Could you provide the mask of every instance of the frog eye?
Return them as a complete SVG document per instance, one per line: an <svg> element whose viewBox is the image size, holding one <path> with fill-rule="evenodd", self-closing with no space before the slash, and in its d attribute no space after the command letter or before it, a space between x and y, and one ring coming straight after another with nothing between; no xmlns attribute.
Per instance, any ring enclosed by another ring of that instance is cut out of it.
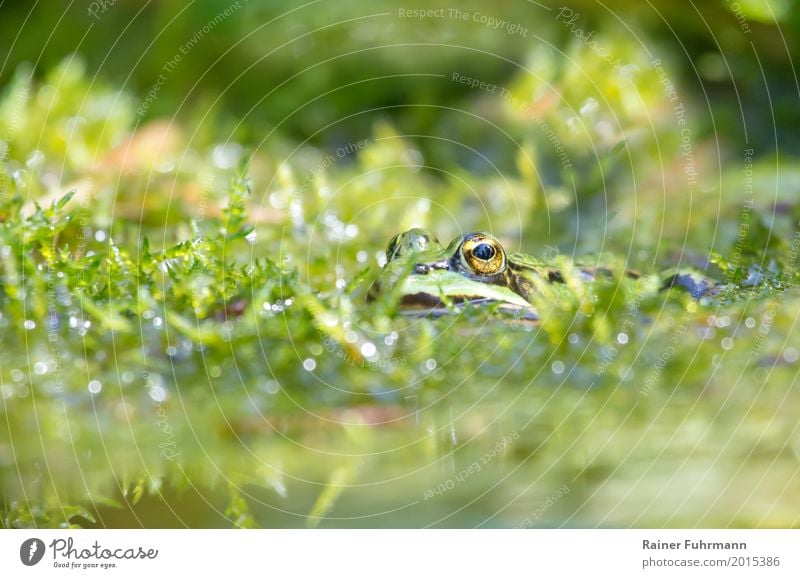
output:
<svg viewBox="0 0 800 578"><path fill-rule="evenodd" d="M400 235L395 235L389 242L387 246L386 252L387 262L392 260L396 257L397 245L398 239Z"/></svg>
<svg viewBox="0 0 800 578"><path fill-rule="evenodd" d="M420 253L428 250L433 246L439 246L438 240L429 233L422 229L414 228L403 233L396 235L389 241L386 251L387 262L400 258L412 253Z"/></svg>
<svg viewBox="0 0 800 578"><path fill-rule="evenodd" d="M481 233L475 233L466 236L462 242L460 250L461 261L466 268L479 275L494 275L500 273L504 270L506 263L505 253L501 244L492 236Z"/></svg>

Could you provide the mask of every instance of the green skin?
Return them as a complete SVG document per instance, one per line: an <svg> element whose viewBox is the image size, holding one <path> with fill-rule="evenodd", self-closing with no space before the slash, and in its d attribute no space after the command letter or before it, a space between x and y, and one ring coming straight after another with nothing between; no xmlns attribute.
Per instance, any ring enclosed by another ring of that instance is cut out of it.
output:
<svg viewBox="0 0 800 578"><path fill-rule="evenodd" d="M537 319L536 311L531 303L533 295L542 284L563 284L563 276L559 271L548 267L531 256L519 253L506 254L497 240L485 233L471 233L455 239L446 247L442 246L433 235L422 229L412 229L393 238L387 246L387 263L370 292L370 300L380 291L391 290L395 295L404 313L429 315L447 312L456 304L496 304L499 311L516 313L527 319ZM464 258L471 240L477 237L494 247L504 256L503 265L483 274L469 264L477 261ZM714 281L691 273L672 274L663 281L662 288L681 287L698 297L715 290ZM609 269L583 270L578 270L584 281L593 281L597 276L614 277ZM627 271L626 277L637 279L637 274Z"/></svg>

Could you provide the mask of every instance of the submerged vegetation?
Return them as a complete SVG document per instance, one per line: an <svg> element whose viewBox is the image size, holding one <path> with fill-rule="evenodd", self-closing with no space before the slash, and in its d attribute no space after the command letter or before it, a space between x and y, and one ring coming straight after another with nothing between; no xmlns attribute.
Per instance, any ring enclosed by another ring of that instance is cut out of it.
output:
<svg viewBox="0 0 800 578"><path fill-rule="evenodd" d="M288 122L262 118L263 135L234 121L236 108L207 116L215 106L198 97L191 109L168 119L169 89L154 97L92 77L81 57L69 56L46 72L23 65L5 77L0 106L0 521L2 527L113 526L498 526L797 526L800 458L798 367L800 212L795 200L800 159L748 142L743 154L734 147L715 148L716 134L667 51L599 31L605 54L577 36L564 14L549 23L560 49L541 41L498 77L481 57L471 64L444 49L426 65L438 75L409 83L433 100L413 114L395 101L380 102L373 87L357 93L385 110L316 137L330 106L346 120L339 96L294 118L287 94L325 94L325 83L297 86L274 103ZM413 226L427 227L446 239L466 230L489 230L507 246L540 257L565 272L564 286L542 289L537 324L507 318L478 306L434 319L401 316L391 292L369 303L366 292L380 271L388 238ZM655 291L648 278L583 281L576 262L651 273L700 270L726 285L719 294L696 298L680 290ZM479 27L477 46L500 34L504 45L520 39ZM762 14L753 24L757 35L777 25ZM391 70L402 77L411 65L399 59ZM386 80L406 94L408 80ZM737 30L739 19L729 13L728 30Z"/></svg>

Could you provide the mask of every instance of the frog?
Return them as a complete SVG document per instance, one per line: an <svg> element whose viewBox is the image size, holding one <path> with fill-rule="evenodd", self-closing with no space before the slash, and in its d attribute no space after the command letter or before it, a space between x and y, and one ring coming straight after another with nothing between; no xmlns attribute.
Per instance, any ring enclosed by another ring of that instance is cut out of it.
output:
<svg viewBox="0 0 800 578"><path fill-rule="evenodd" d="M374 301L383 291L391 291L396 299L401 313L416 315L438 315L472 306L491 305L495 311L514 314L524 319L538 320L539 316L534 305L537 295L542 295L548 285L566 285L567 273L529 254L507 252L498 239L486 232L470 232L456 237L447 245L442 245L432 233L422 228L413 228L391 238L386 249L386 264L368 292L368 301ZM655 286L662 290L675 287L688 291L694 299L718 292L720 285L712 279L694 271L678 271L655 279ZM617 276L612 269L600 266L582 267L575 265L569 273L583 282L593 282L599 279L612 280ZM642 276L634 270L625 270L621 275L633 281L640 280Z"/></svg>

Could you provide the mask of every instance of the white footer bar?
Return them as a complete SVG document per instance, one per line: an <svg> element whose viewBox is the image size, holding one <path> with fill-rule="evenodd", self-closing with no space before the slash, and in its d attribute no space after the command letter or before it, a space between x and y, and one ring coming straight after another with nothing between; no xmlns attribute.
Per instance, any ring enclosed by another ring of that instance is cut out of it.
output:
<svg viewBox="0 0 800 578"><path fill-rule="evenodd" d="M225 573L229 576L253 576L253 570L264 576L387 577L447 576L493 578L501 576L561 576L585 572L592 576L739 576L800 577L800 530L244 530L0 530L0 576L106 576L118 578L166 575L170 572Z"/></svg>

